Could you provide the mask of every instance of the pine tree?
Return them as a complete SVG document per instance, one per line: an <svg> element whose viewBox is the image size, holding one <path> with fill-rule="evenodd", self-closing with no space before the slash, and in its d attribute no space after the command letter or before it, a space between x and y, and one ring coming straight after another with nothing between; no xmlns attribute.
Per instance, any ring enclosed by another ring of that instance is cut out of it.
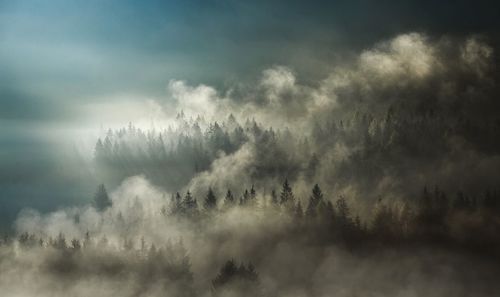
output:
<svg viewBox="0 0 500 297"><path fill-rule="evenodd" d="M73 249L73 250L77 251L81 249L81 245L79 240L77 239L73 239L71 242L71 246Z"/></svg>
<svg viewBox="0 0 500 297"><path fill-rule="evenodd" d="M108 208L112 206L112 202L108 195L105 187L104 184L100 184L97 189L97 191L94 197L93 204L94 207L99 211L103 211Z"/></svg>
<svg viewBox="0 0 500 297"><path fill-rule="evenodd" d="M175 196L173 199L173 204L171 209L171 213L174 214L180 213L183 212L183 203L181 195L180 196L179 192L176 192Z"/></svg>
<svg viewBox="0 0 500 297"><path fill-rule="evenodd" d="M56 249L59 249L63 250L67 248L66 241L64 234L61 232L60 232L56 240L53 245Z"/></svg>
<svg viewBox="0 0 500 297"><path fill-rule="evenodd" d="M253 184L252 183L251 191L250 189L249 201L251 205L255 205L257 201L256 195L256 191Z"/></svg>
<svg viewBox="0 0 500 297"><path fill-rule="evenodd" d="M183 205L182 209L184 213L189 215L193 215L197 214L198 210L198 207L197 200L193 198L189 190L187 191L182 204Z"/></svg>
<svg viewBox="0 0 500 297"><path fill-rule="evenodd" d="M204 208L207 210L212 210L216 208L217 206L217 200L215 195L211 187L210 187L208 191L207 195L204 202Z"/></svg>
<svg viewBox="0 0 500 297"><path fill-rule="evenodd" d="M346 226L350 224L351 220L350 215L350 211L346 201L344 197L340 197L336 202L336 206L337 210L338 218L342 226Z"/></svg>
<svg viewBox="0 0 500 297"><path fill-rule="evenodd" d="M289 184L287 179L286 179L282 187L282 190L280 196L280 204L282 205L294 207L294 196L291 188Z"/></svg>
<svg viewBox="0 0 500 297"><path fill-rule="evenodd" d="M218 275L216 277L212 282L215 296L236 296L247 297L263 296L260 285L258 273L252 263L249 263L246 267L242 262L238 267L234 260L228 260L221 268Z"/></svg>
<svg viewBox="0 0 500 297"><path fill-rule="evenodd" d="M308 206L306 211L306 215L309 217L315 217L317 213L317 209L319 204L324 201L323 200L323 195L321 190L318 184L315 184L312 191L312 195L310 197Z"/></svg>
<svg viewBox="0 0 500 297"><path fill-rule="evenodd" d="M89 232L88 230L85 234L84 240L83 243L83 247L86 249L90 248L92 244Z"/></svg>
<svg viewBox="0 0 500 297"><path fill-rule="evenodd" d="M225 197L224 202L224 206L230 207L228 206L233 206L235 201L234 197L231 191L228 188L228 190Z"/></svg>
<svg viewBox="0 0 500 297"><path fill-rule="evenodd" d="M249 202L250 196L250 195L247 189L245 189L245 190L242 197L241 197L240 201L240 205L245 205Z"/></svg>

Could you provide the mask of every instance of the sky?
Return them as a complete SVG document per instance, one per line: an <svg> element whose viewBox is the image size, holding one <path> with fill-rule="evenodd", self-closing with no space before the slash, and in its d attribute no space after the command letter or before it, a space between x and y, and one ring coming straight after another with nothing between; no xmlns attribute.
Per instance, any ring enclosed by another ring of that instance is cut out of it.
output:
<svg viewBox="0 0 500 297"><path fill-rule="evenodd" d="M300 83L314 85L326 76L334 66L379 41L407 32L423 32L430 36L462 36L478 34L485 37L493 47L498 43L499 7L491 1L369 1L365 0L345 1L202 1L70 1L0 0L0 218L0 224L12 220L21 208L32 207L42 210L50 210L59 206L83 203L89 200L94 188L88 186L96 182L86 170L71 170L71 166L78 167L73 152L88 149L84 140L102 125L123 125L155 112L155 105L143 104L152 100L169 100L166 89L170 80L183 80L192 85L203 83L222 90L236 83L254 80L263 70L276 65L285 65L294 70Z"/></svg>

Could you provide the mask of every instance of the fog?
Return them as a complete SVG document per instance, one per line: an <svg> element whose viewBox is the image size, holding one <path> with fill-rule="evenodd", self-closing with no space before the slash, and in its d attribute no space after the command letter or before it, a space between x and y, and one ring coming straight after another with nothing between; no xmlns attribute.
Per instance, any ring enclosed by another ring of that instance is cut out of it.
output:
<svg viewBox="0 0 500 297"><path fill-rule="evenodd" d="M272 66L250 81L219 88L204 84L192 85L182 80L169 80L163 97L142 99L140 104L95 105L88 108L105 113L111 122L82 133L67 174L81 174L88 193L98 189L94 197L49 212L28 207L18 214L11 233L6 233L0 247L0 289L8 296L286 296L497 296L500 288L494 277L499 273L498 254L500 159L498 81L496 50L484 36L434 37L413 31L384 40L351 55L333 67L329 73L313 84L290 67L280 65Z"/></svg>

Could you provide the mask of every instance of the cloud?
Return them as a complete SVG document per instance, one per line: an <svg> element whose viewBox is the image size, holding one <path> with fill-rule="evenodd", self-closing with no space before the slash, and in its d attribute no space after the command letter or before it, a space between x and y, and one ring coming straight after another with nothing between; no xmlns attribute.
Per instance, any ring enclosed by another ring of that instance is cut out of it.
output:
<svg viewBox="0 0 500 297"><path fill-rule="evenodd" d="M486 44L477 37L471 37L466 40L465 44L462 45L461 50L461 57L464 64L469 67L475 72L477 76L483 78L486 74L485 72L491 68L491 64L493 55L493 48Z"/></svg>
<svg viewBox="0 0 500 297"><path fill-rule="evenodd" d="M416 33L411 33L398 36L390 41L381 43L373 49L365 51L360 55L359 62L360 71L365 72L367 76L377 76L391 82L396 78L400 77L411 78L421 78L427 76L432 70L433 65L436 63L433 53L433 46L429 43L424 35Z"/></svg>
<svg viewBox="0 0 500 297"><path fill-rule="evenodd" d="M287 96L293 96L297 91L296 80L295 75L292 70L286 67L282 66L276 66L272 68L267 69L262 72L262 77L260 83L261 86L264 90L267 101L269 104L275 107L280 107L288 102L283 102Z"/></svg>
<svg viewBox="0 0 500 297"><path fill-rule="evenodd" d="M211 165L209 170L200 173L194 176L186 188L189 189L194 190L196 194L204 195L209 187L221 190L228 189L240 189L244 184L251 188L252 165L255 164L255 158L256 158L253 145L249 143L242 146L239 150L232 154L226 155L222 154ZM226 194L221 192L220 195Z"/></svg>
<svg viewBox="0 0 500 297"><path fill-rule="evenodd" d="M194 117L198 115L202 115L208 118L213 118L217 111L219 97L217 92L214 88L202 84L195 87L188 86L184 81L171 80L167 87L168 96L172 98L174 101L178 110L182 110L186 115Z"/></svg>

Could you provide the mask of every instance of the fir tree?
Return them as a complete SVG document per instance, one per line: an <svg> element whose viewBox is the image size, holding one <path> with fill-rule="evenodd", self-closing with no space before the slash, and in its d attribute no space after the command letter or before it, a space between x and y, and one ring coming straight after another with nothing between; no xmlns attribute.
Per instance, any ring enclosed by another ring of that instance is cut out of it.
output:
<svg viewBox="0 0 500 297"><path fill-rule="evenodd" d="M209 188L207 195L204 202L204 208L207 210L212 210L216 208L217 206L217 200L212 188Z"/></svg>
<svg viewBox="0 0 500 297"><path fill-rule="evenodd" d="M108 208L112 206L112 202L108 195L105 187L104 184L100 184L97 189L97 191L94 197L93 204L94 207L99 211L103 211Z"/></svg>
<svg viewBox="0 0 500 297"><path fill-rule="evenodd" d="M290 206L294 207L294 196L291 188L289 184L287 178L283 184L282 189L280 196L280 203L281 205Z"/></svg>
<svg viewBox="0 0 500 297"><path fill-rule="evenodd" d="M228 190L225 197L224 202L224 206L230 206L234 205L235 201L234 197L231 191L228 188Z"/></svg>

